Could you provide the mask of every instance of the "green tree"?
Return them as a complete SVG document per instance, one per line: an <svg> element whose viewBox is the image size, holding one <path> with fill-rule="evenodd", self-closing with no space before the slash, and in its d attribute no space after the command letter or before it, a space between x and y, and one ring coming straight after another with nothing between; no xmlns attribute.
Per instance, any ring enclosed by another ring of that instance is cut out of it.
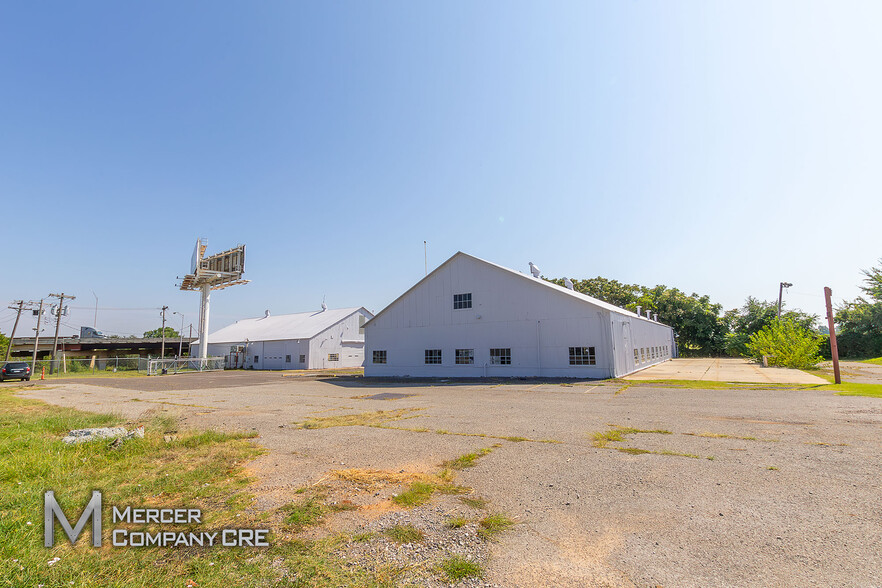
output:
<svg viewBox="0 0 882 588"><path fill-rule="evenodd" d="M0 357L5 358L7 349L10 343L10 339L1 332L0 333Z"/></svg>
<svg viewBox="0 0 882 588"><path fill-rule="evenodd" d="M575 290L619 307L634 311L639 304L643 312L648 311L659 314L659 321L671 326L678 335L678 346L682 355L718 355L724 351L727 327L720 317L721 305L711 303L709 297L696 294L687 295L678 289L659 285L652 288L631 284L627 284L601 277L582 280L573 280ZM559 285L564 285L564 280L560 278L548 280Z"/></svg>
<svg viewBox="0 0 882 588"><path fill-rule="evenodd" d="M869 296L876 302L882 302L882 257L878 261L881 267L873 267L868 270L862 270L862 272L865 276L864 285L860 287L863 292Z"/></svg>
<svg viewBox="0 0 882 588"><path fill-rule="evenodd" d="M871 300L860 297L852 301L846 301L836 309L835 322L838 326L837 339L840 357L875 357L882 356L882 267L874 267L862 272L865 277L861 289ZM882 266L882 258L878 261Z"/></svg>
<svg viewBox="0 0 882 588"><path fill-rule="evenodd" d="M150 331L144 332L143 337L146 338L161 338L163 335L163 328L158 328ZM180 333L171 327L166 326L165 329L165 339L174 339L180 337Z"/></svg>
<svg viewBox="0 0 882 588"><path fill-rule="evenodd" d="M750 336L766 327L777 318L777 303L758 299L749 296L741 308L728 311L723 315L729 331L726 338L725 352L731 356L750 356L747 346ZM817 315L810 315L798 310L789 310L782 313L782 318L792 320L804 329L815 330L818 319Z"/></svg>
<svg viewBox="0 0 882 588"><path fill-rule="evenodd" d="M780 320L774 320L759 331L751 335L747 344L747 349L751 357L760 362L764 356L768 357L769 365L800 369L809 369L815 367L821 361L820 348L823 337L802 326L795 320L784 317Z"/></svg>

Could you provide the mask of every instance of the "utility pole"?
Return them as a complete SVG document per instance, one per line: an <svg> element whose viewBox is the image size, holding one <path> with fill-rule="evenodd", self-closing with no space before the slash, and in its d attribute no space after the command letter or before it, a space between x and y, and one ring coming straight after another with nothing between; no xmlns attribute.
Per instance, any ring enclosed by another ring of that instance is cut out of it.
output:
<svg viewBox="0 0 882 588"><path fill-rule="evenodd" d="M192 357L192 348L191 350L192 342L192 337L193 325L191 322L189 325L189 333L188 352L188 356Z"/></svg>
<svg viewBox="0 0 882 588"><path fill-rule="evenodd" d="M836 384L841 384L840 368L839 364L838 349L836 338L834 319L831 300L832 295L832 291L829 287L825 287L824 289L831 349L831 355L833 364L835 381Z"/></svg>
<svg viewBox="0 0 882 588"><path fill-rule="evenodd" d="M36 358L38 350L38 345L40 329L40 323L42 319L42 314L44 301L41 298L39 306L39 309L37 313L37 318L35 330L35 337L33 354L32 359L31 375L33 376L35 373L35 366Z"/></svg>
<svg viewBox="0 0 882 588"><path fill-rule="evenodd" d="M779 295L777 316L778 320L780 320L782 305L783 288L788 288L793 286L793 283L784 282L780 282L779 287Z"/></svg>
<svg viewBox="0 0 882 588"><path fill-rule="evenodd" d="M5 356L5 361L8 362L15 334L23 308L24 304L23 299L18 301L14 301L13 304L17 304L19 306L9 306L8 308L13 310L17 310L16 319L10 337Z"/></svg>
<svg viewBox="0 0 882 588"><path fill-rule="evenodd" d="M183 332L184 324L184 314L174 311L173 314L181 315L181 329L179 335L180 338L179 343L178 357L179 359L182 355Z"/></svg>
<svg viewBox="0 0 882 588"><path fill-rule="evenodd" d="M59 303L57 309L57 316L52 355L52 361L50 364L50 374L54 373L56 359L60 326L60 322L63 311L63 304L66 297L70 300L74 300L77 298L72 295L66 295L62 292L61 294L56 294L52 293L48 296L52 297L59 298Z"/></svg>
<svg viewBox="0 0 882 588"><path fill-rule="evenodd" d="M161 359L164 359L165 339L166 312L169 306L164 306L161 308L162 314L162 327L161 334L162 338L161 347Z"/></svg>

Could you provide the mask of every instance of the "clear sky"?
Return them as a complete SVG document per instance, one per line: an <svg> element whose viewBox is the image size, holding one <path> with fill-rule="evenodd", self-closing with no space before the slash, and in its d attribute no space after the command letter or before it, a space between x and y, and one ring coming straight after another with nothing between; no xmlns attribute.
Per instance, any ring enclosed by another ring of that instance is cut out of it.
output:
<svg viewBox="0 0 882 588"><path fill-rule="evenodd" d="M822 286L832 286L836 301L856 297L861 272L882 257L882 78L880 74L882 2L619 1L533 2L212 2L7 2L0 7L0 175L5 255L0 297L4 303L62 291L78 295L64 328L91 325L98 295L98 329L125 335L157 327L163 303L195 323L199 295L175 289L176 277L185 274L196 237L207 237L209 253L247 244L246 284L213 295L212 331L243 317L318 309L324 295L330 307L363 306L377 312L424 275L423 240L427 240L430 270L459 250L523 271L531 260L549 277L604 277L648 285L662 284L710 296L726 308L738 307L748 295L774 300L781 280L795 283L786 297L788 305L823 315ZM14 313L3 308L0 329L8 335Z"/></svg>

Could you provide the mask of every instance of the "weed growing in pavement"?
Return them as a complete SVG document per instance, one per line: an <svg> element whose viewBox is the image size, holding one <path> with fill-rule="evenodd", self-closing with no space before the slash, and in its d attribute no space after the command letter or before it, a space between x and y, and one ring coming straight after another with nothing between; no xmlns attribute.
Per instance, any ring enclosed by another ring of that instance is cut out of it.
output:
<svg viewBox="0 0 882 588"><path fill-rule="evenodd" d="M357 543L368 542L373 538L375 534L371 532L363 532L354 534L350 538L350 540Z"/></svg>
<svg viewBox="0 0 882 588"><path fill-rule="evenodd" d="M769 466L768 465L767 470L775 471L779 470L779 468L775 466Z"/></svg>
<svg viewBox="0 0 882 588"><path fill-rule="evenodd" d="M478 535L486 540L490 540L503 531L514 525L515 521L502 514L492 514L485 517L479 521Z"/></svg>
<svg viewBox="0 0 882 588"><path fill-rule="evenodd" d="M481 510L486 508L487 504L487 500L479 497L459 497L460 501L472 508Z"/></svg>
<svg viewBox="0 0 882 588"><path fill-rule="evenodd" d="M621 442L625 440L625 436L628 435L641 433L646 434L662 434L669 435L673 432L667 430L659 429L652 430L627 427L620 427L615 425L611 425L613 428L607 431L593 433L593 443L595 447L602 448L606 447L607 443L612 442Z"/></svg>
<svg viewBox="0 0 882 588"><path fill-rule="evenodd" d="M444 462L444 467L459 470L472 467L476 464L477 460L491 453L492 449L490 448L483 448L477 451L462 455L450 461Z"/></svg>
<svg viewBox="0 0 882 588"><path fill-rule="evenodd" d="M417 543L422 541L425 537L424 533L412 525L396 525L384 530L382 533L392 540L399 544Z"/></svg>
<svg viewBox="0 0 882 588"><path fill-rule="evenodd" d="M339 415L323 417L312 417L298 424L298 427L304 429L316 429L347 426L369 426L378 425L387 422L417 417L414 413L423 410L419 408L403 408L399 409L386 411L379 410L347 415Z"/></svg>
<svg viewBox="0 0 882 588"><path fill-rule="evenodd" d="M454 582L472 577L480 577L484 574L481 566L476 562L472 561L461 556L452 556L443 560L439 565L439 570L446 576L449 581Z"/></svg>
<svg viewBox="0 0 882 588"><path fill-rule="evenodd" d="M406 490L398 494L392 498L394 503L406 508L411 508L422 505L429 501L436 488L434 484L423 482L415 482Z"/></svg>
<svg viewBox="0 0 882 588"><path fill-rule="evenodd" d="M461 528L470 522L469 519L462 516L456 516L451 518L445 523L448 528L456 529Z"/></svg>
<svg viewBox="0 0 882 588"><path fill-rule="evenodd" d="M620 427L616 425L609 425L614 428L604 432L596 432L592 434L593 441L593 445L598 448L603 448L614 449L620 452L635 455L649 454L684 457L696 459L700 459L700 455L669 450L650 450L634 447L619 447L621 446L607 447L610 442L621 442L625 441L627 435L640 434L656 434L669 435L673 432L662 429L656 429L652 430L627 427Z"/></svg>

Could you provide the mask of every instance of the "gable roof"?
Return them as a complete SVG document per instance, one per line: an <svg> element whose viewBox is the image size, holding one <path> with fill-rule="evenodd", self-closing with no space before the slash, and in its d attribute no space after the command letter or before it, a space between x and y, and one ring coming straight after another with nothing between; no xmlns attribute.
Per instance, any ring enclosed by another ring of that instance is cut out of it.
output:
<svg viewBox="0 0 882 588"><path fill-rule="evenodd" d="M364 311L370 318L374 315L362 307L332 309L255 318L242 319L209 335L207 343L240 343L246 340L253 341L265 341L299 339L309 339L360 310ZM194 341L194 345L200 342Z"/></svg>
<svg viewBox="0 0 882 588"><path fill-rule="evenodd" d="M365 323L367 325L385 312L444 267L459 257L464 257L479 262L497 270L503 271L537 285L549 288L563 295L569 296L581 301L603 309L623 315L651 322L655 324L664 324L649 319L634 312L624 309L590 296L558 285L543 279L533 277L517 271L459 251L435 269Z"/></svg>

